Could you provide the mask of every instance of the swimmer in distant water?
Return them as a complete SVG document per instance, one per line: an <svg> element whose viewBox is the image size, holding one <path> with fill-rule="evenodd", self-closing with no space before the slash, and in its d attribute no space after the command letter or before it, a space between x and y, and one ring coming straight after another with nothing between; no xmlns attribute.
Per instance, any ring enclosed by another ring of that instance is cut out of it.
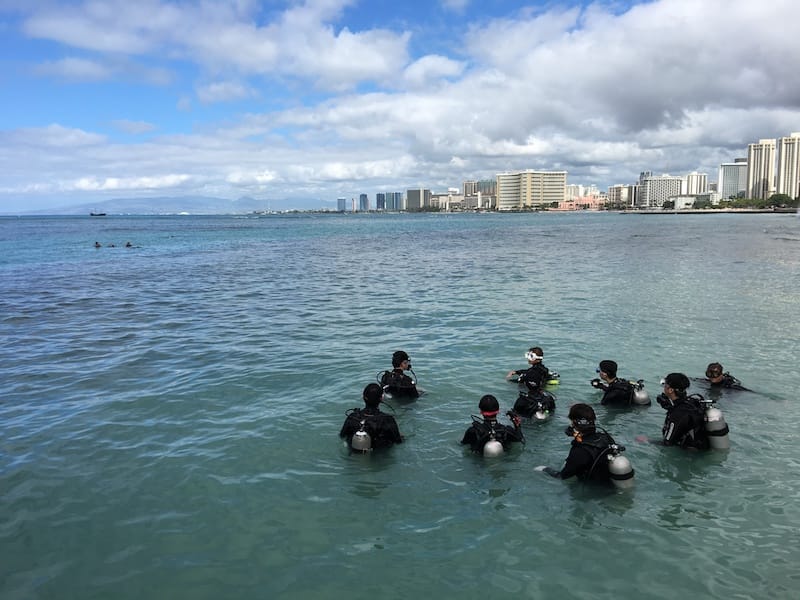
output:
<svg viewBox="0 0 800 600"><path fill-rule="evenodd" d="M132 248L133 246L130 241L127 241L125 245L126 248Z"/></svg>
<svg viewBox="0 0 800 600"><path fill-rule="evenodd" d="M96 248L100 248L102 247L100 243L97 240L94 244L95 249Z"/></svg>
<svg viewBox="0 0 800 600"><path fill-rule="evenodd" d="M723 388L747 391L738 379L723 370L723 366L717 362L708 364L705 374L707 383L713 388Z"/></svg>

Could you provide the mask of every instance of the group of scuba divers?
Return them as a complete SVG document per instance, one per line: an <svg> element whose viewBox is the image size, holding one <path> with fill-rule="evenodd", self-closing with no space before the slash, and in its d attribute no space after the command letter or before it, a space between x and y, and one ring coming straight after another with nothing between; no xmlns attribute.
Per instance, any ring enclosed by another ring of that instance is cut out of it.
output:
<svg viewBox="0 0 800 600"><path fill-rule="evenodd" d="M529 367L510 371L505 378L519 384L519 395L512 409L507 412L511 425L498 422L499 402L494 395L484 395L477 404L482 417L475 416L460 442L476 453L489 457L501 456L513 443L525 443L523 425L547 420L555 411L556 397L544 388L560 384L560 375L543 365L544 353L540 347L532 347L524 354ZM574 476L583 481L610 482L623 489L633 486L634 471L629 460L624 455L625 447L617 443L608 432L597 426L594 409L588 404L578 403L571 406L568 415L570 423L564 433L572 439L569 455L560 471L543 465L534 469L565 480ZM420 394L408 354L400 349L392 355L392 370L377 373L377 382L368 384L363 391L364 408L348 409L340 434L353 452L366 452L402 443L403 437L393 416L378 410L385 395L402 400L416 399ZM666 411L661 440L656 443L688 449L703 450L729 448L729 430L721 411L715 405L715 400L686 392L692 383L684 373L670 373L661 382L664 390L655 399ZM596 369L598 377L590 381L591 386L603 392L601 405L624 408L651 405L643 380L633 381L617 377L617 362L602 359ZM747 390L740 381L725 371L720 363L708 364L704 378L695 378L711 389ZM649 442L645 436L638 436L636 441Z"/></svg>

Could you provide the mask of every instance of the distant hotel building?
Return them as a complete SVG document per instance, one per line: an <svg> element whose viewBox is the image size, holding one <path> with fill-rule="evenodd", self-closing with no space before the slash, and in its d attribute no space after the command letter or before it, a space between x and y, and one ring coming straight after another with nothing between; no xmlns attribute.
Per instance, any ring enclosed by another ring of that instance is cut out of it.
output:
<svg viewBox="0 0 800 600"><path fill-rule="evenodd" d="M463 181L463 193L464 199L463 204L463 208L471 210L474 209L490 209L496 207L497 185L496 179L491 180L469 181Z"/></svg>
<svg viewBox="0 0 800 600"><path fill-rule="evenodd" d="M774 188L775 156L775 139L763 139L756 143L748 144L747 169L747 197L753 199L767 199L772 195Z"/></svg>
<svg viewBox="0 0 800 600"><path fill-rule="evenodd" d="M497 177L497 210L516 210L528 208L545 208L558 205L566 200L566 171L544 171L527 170L522 171L499 173Z"/></svg>
<svg viewBox="0 0 800 600"><path fill-rule="evenodd" d="M408 189L406 193L406 210L418 210L432 206L431 205L431 193L430 189L418 188L420 189Z"/></svg>
<svg viewBox="0 0 800 600"><path fill-rule="evenodd" d="M636 200L636 193L638 189L637 185L616 184L608 188L607 203L608 208L621 209L634 208Z"/></svg>
<svg viewBox="0 0 800 600"><path fill-rule="evenodd" d="M690 196L694 196L708 192L708 178L707 174L703 173L692 172L686 176L686 182L685 195Z"/></svg>
<svg viewBox="0 0 800 600"><path fill-rule="evenodd" d="M785 194L794 199L800 197L800 132L795 132L788 136L779 138L777 145L777 178L776 193L781 194Z"/></svg>
<svg viewBox="0 0 800 600"><path fill-rule="evenodd" d="M347 199L343 197L339 197L341 198L337 198L337 211L341 212L345 212L347 209Z"/></svg>
<svg viewBox="0 0 800 600"><path fill-rule="evenodd" d="M647 209L662 208L665 201L669 200L671 197L680 196L682 187L682 178L668 175L654 176L647 172L640 175L639 189L637 203L637 208Z"/></svg>
<svg viewBox="0 0 800 600"><path fill-rule="evenodd" d="M747 185L747 158L736 158L733 163L722 163L719 168L718 189L721 199L726 200L732 198L741 198L746 195Z"/></svg>
<svg viewBox="0 0 800 600"><path fill-rule="evenodd" d="M359 197L359 211L368 212L370 209L368 194L362 193Z"/></svg>

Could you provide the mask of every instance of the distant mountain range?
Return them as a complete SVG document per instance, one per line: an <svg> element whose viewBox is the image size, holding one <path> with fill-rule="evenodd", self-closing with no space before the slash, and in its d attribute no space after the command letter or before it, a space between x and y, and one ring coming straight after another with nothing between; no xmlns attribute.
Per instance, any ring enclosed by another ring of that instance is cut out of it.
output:
<svg viewBox="0 0 800 600"><path fill-rule="evenodd" d="M268 200L245 197L233 200L221 198L197 196L178 197L122 198L73 205L45 210L25 211L24 214L35 215L85 215L103 213L110 215L128 214L143 215L172 214L245 214L257 211L269 211L335 209L336 201L292 199L274 199Z"/></svg>

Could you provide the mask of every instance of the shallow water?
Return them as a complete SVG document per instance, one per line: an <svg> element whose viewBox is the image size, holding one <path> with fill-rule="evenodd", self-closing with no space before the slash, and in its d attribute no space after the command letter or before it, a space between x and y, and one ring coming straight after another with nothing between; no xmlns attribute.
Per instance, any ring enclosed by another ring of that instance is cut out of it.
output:
<svg viewBox="0 0 800 600"><path fill-rule="evenodd" d="M0 218L0 598L324 598L423 597L649 598L792 598L800 582L795 538L800 522L800 454L796 446L800 273L800 219L792 215L538 214L523 215L316 215L253 217ZM731 452L695 454L633 441L638 434L658 438L664 413L657 404L628 413L597 407L599 421L623 445L636 470L636 488L627 494L556 480L532 470L537 465L559 466L568 452L565 415L572 402L599 403L599 394L588 385L599 359L616 359L622 376L644 379L653 398L662 375L675 370L699 377L715 359L757 392L721 395L718 402L731 428ZM526 428L527 445L493 462L472 456L457 444L482 394L494 393L506 411L517 395L504 373L524 366L524 351L533 344L545 348L545 364L561 373L555 418ZM347 409L359 405L361 392L399 347L409 352L425 396L414 404L393 404L406 443L378 456L349 456L337 435Z"/></svg>

